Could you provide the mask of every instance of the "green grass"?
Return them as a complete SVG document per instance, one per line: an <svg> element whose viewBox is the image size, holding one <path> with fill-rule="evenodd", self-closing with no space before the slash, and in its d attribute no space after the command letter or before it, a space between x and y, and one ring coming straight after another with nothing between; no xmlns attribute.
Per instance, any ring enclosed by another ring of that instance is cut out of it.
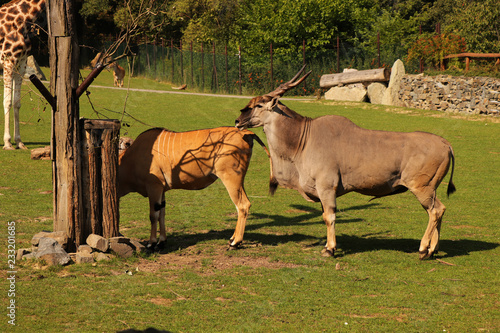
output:
<svg viewBox="0 0 500 333"><path fill-rule="evenodd" d="M456 156L455 183L458 191L446 199L446 177L437 194L448 208L443 221L440 250L435 260L419 261L417 251L427 223L426 213L412 195L407 193L369 202L369 197L351 194L339 198L337 233L339 250L335 258L324 258L319 254L326 241L326 228L321 218L321 205L305 202L296 191L279 188L274 198L267 195L269 167L265 152L256 144L245 186L252 203L243 248L236 251L225 251L236 221L234 207L220 181L201 191L172 191L167 193L167 248L163 253L93 265L75 265L59 268L47 268L40 262L17 262L15 332L49 331L110 332L133 328L143 330L149 327L176 332L298 332L340 331L349 332L494 332L500 331L499 298L499 231L498 204L500 200L500 124L483 117L464 118L434 112L351 103L284 101L288 106L302 114L312 117L328 114L344 115L365 128L401 131L421 130L440 134L452 143ZM52 230L51 161L31 161L28 151L0 151L0 255L2 307L7 305L7 222L15 220L17 248L29 247L31 236L42 230ZM130 92L126 111L140 121L123 117L130 126L121 129L133 138L151 126L160 126L179 131L227 125L231 126L247 101L243 99ZM21 116L23 140L30 149L48 144L50 137L50 113L26 85ZM120 227L123 235L144 240L149 238L147 200L135 194L128 194L120 203ZM127 92L90 87L90 99L100 117L120 118ZM132 78L131 87L169 90L171 85ZM81 116L95 119L97 115L85 96L80 99ZM104 71L94 84L112 85L111 74ZM3 315L0 331L13 330ZM261 128L256 133L265 140Z"/></svg>

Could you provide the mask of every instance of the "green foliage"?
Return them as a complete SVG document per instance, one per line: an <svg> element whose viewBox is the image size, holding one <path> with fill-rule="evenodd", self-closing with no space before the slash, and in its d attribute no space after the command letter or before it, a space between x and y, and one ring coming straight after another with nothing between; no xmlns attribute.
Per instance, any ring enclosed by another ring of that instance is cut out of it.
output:
<svg viewBox="0 0 500 333"><path fill-rule="evenodd" d="M419 38L411 47L408 52L408 61L412 61L422 59L425 63L439 69L445 55L461 53L466 50L465 38L452 34L441 34L439 35L427 36Z"/></svg>
<svg viewBox="0 0 500 333"><path fill-rule="evenodd" d="M487 53L492 52L497 53L500 49L500 7L497 0L480 0L475 1L460 1L451 13L448 22L448 29L457 33L466 38L468 51L473 52L482 52Z"/></svg>

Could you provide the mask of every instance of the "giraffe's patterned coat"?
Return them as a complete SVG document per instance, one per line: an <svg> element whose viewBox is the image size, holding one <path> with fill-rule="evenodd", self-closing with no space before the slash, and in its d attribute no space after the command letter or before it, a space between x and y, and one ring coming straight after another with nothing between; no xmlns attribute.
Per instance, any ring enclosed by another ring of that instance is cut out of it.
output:
<svg viewBox="0 0 500 333"><path fill-rule="evenodd" d="M3 68L4 88L4 98L3 102L5 118L4 139L4 149L8 150L13 149L10 132L10 111L13 106L14 112L14 138L17 148L27 149L21 141L19 126L19 110L21 105L20 96L22 78L25 72L27 56L31 48L31 42L29 36L30 31L33 27L36 20L39 15L45 8L45 0L14 0L0 7L0 68Z"/></svg>

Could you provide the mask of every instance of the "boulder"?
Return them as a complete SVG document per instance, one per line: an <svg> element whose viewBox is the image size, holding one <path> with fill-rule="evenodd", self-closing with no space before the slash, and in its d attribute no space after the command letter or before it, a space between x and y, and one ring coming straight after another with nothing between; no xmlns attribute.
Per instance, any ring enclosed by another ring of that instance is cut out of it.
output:
<svg viewBox="0 0 500 333"><path fill-rule="evenodd" d="M109 248L120 257L125 258L131 257L133 254L135 249L133 245L131 244L129 239L125 237L113 237L109 239Z"/></svg>
<svg viewBox="0 0 500 333"><path fill-rule="evenodd" d="M26 255L30 253L30 250L28 249L22 248L18 250L16 255L16 259L17 261L21 261Z"/></svg>
<svg viewBox="0 0 500 333"><path fill-rule="evenodd" d="M88 252L84 251L86 252L77 252L75 257L75 261L77 264L86 263L92 263L94 262L94 258L92 254Z"/></svg>
<svg viewBox="0 0 500 333"><path fill-rule="evenodd" d="M141 243L140 242L136 240L130 239L130 244L133 246L136 253L142 253L147 252L147 250L146 246Z"/></svg>
<svg viewBox="0 0 500 333"><path fill-rule="evenodd" d="M125 258L133 257L134 249L130 244L123 243L110 243L110 248L114 253L120 257Z"/></svg>
<svg viewBox="0 0 500 333"><path fill-rule="evenodd" d="M87 237L86 242L89 246L101 252L107 252L109 248L109 241L105 238L99 235L95 234L92 234Z"/></svg>
<svg viewBox="0 0 500 333"><path fill-rule="evenodd" d="M88 245L80 245L78 248L77 253L86 253L90 254L94 251L92 251L92 247Z"/></svg>
<svg viewBox="0 0 500 333"><path fill-rule="evenodd" d="M27 61L25 74L25 78L29 78L33 74L37 76L39 80L46 81L46 78L44 74L41 70L33 56L32 55L28 57Z"/></svg>
<svg viewBox="0 0 500 333"><path fill-rule="evenodd" d="M50 159L50 156L51 150L50 146L44 146L46 147L36 148L31 150L31 159L34 160L45 160Z"/></svg>
<svg viewBox="0 0 500 333"><path fill-rule="evenodd" d="M401 85L401 81L405 74L405 70L404 63L399 59L395 61L391 70L391 74L388 86L384 94L381 104L388 105L399 106L403 105L401 101L399 96L399 92Z"/></svg>
<svg viewBox="0 0 500 333"><path fill-rule="evenodd" d="M65 231L63 231L51 232L43 231L36 234L32 237L31 244L34 246L39 246L39 243L40 239L45 238L50 238L56 240L58 244L62 246L65 250L68 242L68 238Z"/></svg>
<svg viewBox="0 0 500 333"><path fill-rule="evenodd" d="M110 254L106 254L101 252L99 252L95 254L95 260L99 262L102 261L107 261L111 260L111 256Z"/></svg>
<svg viewBox="0 0 500 333"><path fill-rule="evenodd" d="M36 258L45 260L47 264L51 266L56 265L65 265L69 263L71 259L69 255L55 239L46 237L39 238L38 249L35 254Z"/></svg>
<svg viewBox="0 0 500 333"><path fill-rule="evenodd" d="M126 137L120 137L119 142L119 151L121 152L129 148L132 144L134 140L132 138Z"/></svg>
<svg viewBox="0 0 500 333"><path fill-rule="evenodd" d="M387 88L384 84L376 82L377 83L371 83L367 88L367 94L368 98L372 104L382 104L383 97Z"/></svg>
<svg viewBox="0 0 500 333"><path fill-rule="evenodd" d="M325 93L325 99L328 100L351 101L360 102L365 101L367 96L367 91L363 84L353 84L349 85L340 87L340 86L333 87Z"/></svg>

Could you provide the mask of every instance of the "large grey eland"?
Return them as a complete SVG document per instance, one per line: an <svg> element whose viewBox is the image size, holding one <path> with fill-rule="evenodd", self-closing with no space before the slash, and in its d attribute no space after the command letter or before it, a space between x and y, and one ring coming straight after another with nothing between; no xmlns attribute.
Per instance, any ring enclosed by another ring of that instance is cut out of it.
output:
<svg viewBox="0 0 500 333"><path fill-rule="evenodd" d="M327 241L323 254L333 256L337 246L335 234L336 206L336 198L352 191L371 196L380 197L404 192L409 189L417 198L429 216L429 222L419 247L420 259L430 258L438 249L441 221L446 208L436 196L436 190L448 171L451 162L452 169L447 191L448 196L456 190L453 182L454 154L450 143L438 135L422 132L404 133L363 129L345 117L329 115L313 119L300 115L278 101L285 92L301 83L310 73L297 80L304 68L302 68L295 77L268 94L252 98L235 122L237 128L242 129L262 126L267 137L272 163L272 171L276 180L272 186L275 190L278 185L296 190L308 201L321 202L323 210L322 216L327 227Z"/></svg>
<svg viewBox="0 0 500 333"><path fill-rule="evenodd" d="M154 246L157 241L157 222L160 226L160 237L157 245L161 248L166 240L165 223L165 192L172 189L198 190L207 187L220 178L237 209L238 217L234 234L230 239L230 247L235 247L242 242L248 213L251 205L244 188L244 180L252 154L253 140L255 140L269 153L263 142L252 131L240 131L233 127L221 127L217 128L182 132L175 132L160 128L151 129L140 134L137 138L119 157L119 177L118 196L121 197L131 192L137 192L142 195L149 198L151 230L149 245Z"/></svg>

